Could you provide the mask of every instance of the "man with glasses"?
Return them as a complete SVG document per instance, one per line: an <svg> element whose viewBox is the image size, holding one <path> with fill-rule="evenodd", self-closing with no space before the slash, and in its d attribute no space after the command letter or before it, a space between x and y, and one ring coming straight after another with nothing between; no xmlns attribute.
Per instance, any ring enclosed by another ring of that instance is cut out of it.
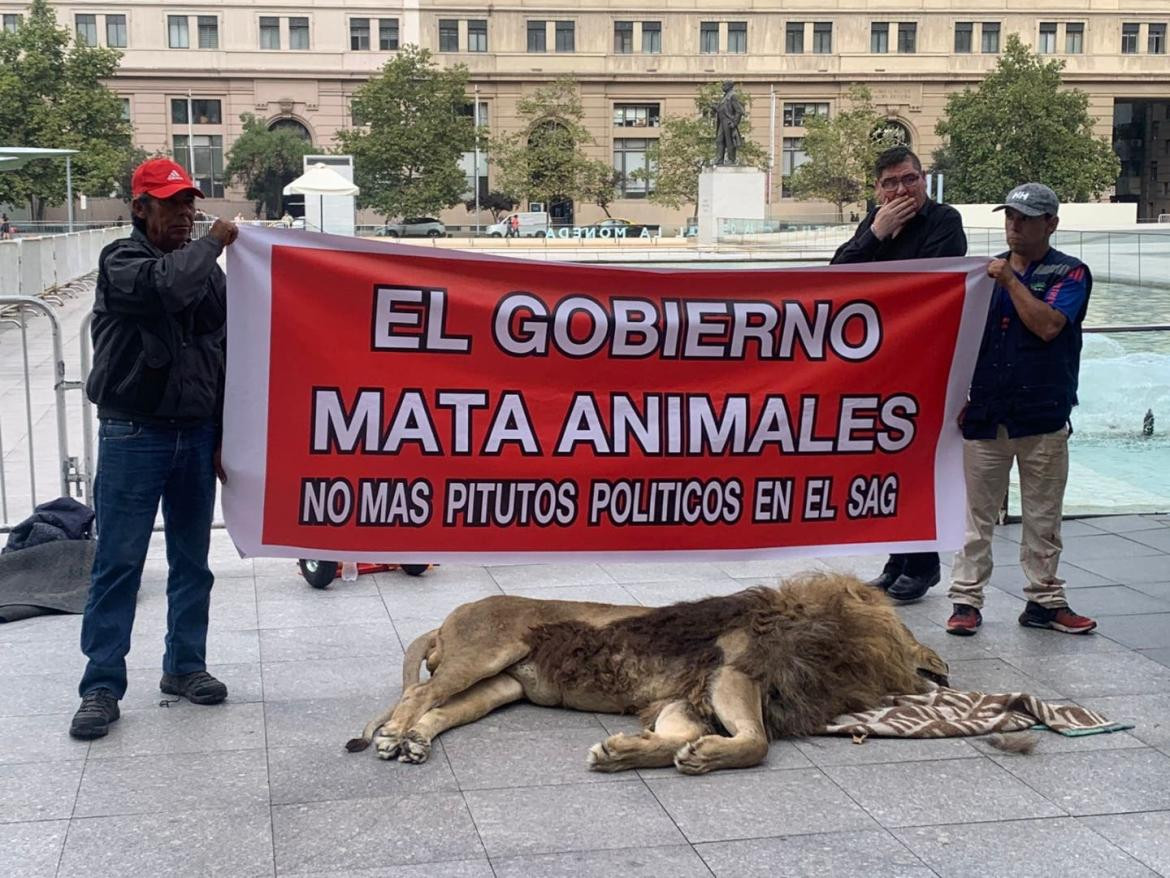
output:
<svg viewBox="0 0 1170 878"><path fill-rule="evenodd" d="M934 202L927 197L925 178L919 158L906 146L897 146L880 153L875 164L875 195L877 204L860 223L853 237L836 251L831 264L841 264L965 256L967 244L959 213L952 207ZM885 591L892 598L902 601L918 600L941 579L940 562L936 552L891 554L880 576L868 584Z"/></svg>

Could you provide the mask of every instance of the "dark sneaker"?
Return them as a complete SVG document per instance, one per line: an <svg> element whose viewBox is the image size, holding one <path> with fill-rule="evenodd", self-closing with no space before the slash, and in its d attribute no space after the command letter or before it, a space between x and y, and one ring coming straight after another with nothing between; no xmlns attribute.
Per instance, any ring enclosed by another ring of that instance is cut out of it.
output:
<svg viewBox="0 0 1170 878"><path fill-rule="evenodd" d="M1095 620L1077 614L1068 607L1047 608L1029 600L1018 621L1021 626L1049 629L1072 634L1083 634L1092 631L1097 625Z"/></svg>
<svg viewBox="0 0 1170 878"><path fill-rule="evenodd" d="M902 574L904 563L901 558L891 558L885 565L880 575L875 579L871 580L866 583L869 586L886 592L896 581Z"/></svg>
<svg viewBox="0 0 1170 878"><path fill-rule="evenodd" d="M930 588L938 584L941 578L941 570L937 568L927 573L918 575L904 574L898 577L894 583L887 589L888 596L899 601L913 601L922 598Z"/></svg>
<svg viewBox="0 0 1170 878"><path fill-rule="evenodd" d="M80 706L73 717L69 731L72 737L84 740L100 738L108 733L109 725L120 717L118 700L109 689L99 688L84 695Z"/></svg>
<svg viewBox="0 0 1170 878"><path fill-rule="evenodd" d="M185 697L192 703L207 705L223 702L228 694L226 685L204 670L184 675L173 675L164 673L160 682L160 688L163 693Z"/></svg>
<svg viewBox="0 0 1170 878"><path fill-rule="evenodd" d="M954 604L952 614L945 625L948 633L961 636L970 636L976 634L976 629L980 627L982 622L981 611L974 607L962 604Z"/></svg>

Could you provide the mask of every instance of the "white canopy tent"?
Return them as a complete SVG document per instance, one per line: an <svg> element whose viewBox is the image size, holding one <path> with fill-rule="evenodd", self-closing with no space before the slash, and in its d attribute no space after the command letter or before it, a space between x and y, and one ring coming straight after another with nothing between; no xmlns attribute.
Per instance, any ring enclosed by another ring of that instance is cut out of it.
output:
<svg viewBox="0 0 1170 878"><path fill-rule="evenodd" d="M68 230L73 231L74 213L72 183L71 156L77 154L78 150L68 149L47 149L28 147L12 147L0 146L0 171L15 170L23 167L30 161L41 159L64 157L66 162L66 173L68 216Z"/></svg>
<svg viewBox="0 0 1170 878"><path fill-rule="evenodd" d="M324 218L324 198L339 196L352 198L360 193L360 188L333 169L319 162L309 166L306 172L283 188L283 195L301 194L307 196L318 195L319 217ZM351 226L348 234L353 234ZM330 231L321 227L320 231Z"/></svg>

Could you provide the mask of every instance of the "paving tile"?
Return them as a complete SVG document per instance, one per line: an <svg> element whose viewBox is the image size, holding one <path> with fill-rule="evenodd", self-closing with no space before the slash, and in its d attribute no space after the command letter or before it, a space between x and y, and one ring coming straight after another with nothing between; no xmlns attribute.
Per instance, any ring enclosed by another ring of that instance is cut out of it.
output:
<svg viewBox="0 0 1170 878"><path fill-rule="evenodd" d="M926 878L935 874L913 853L886 831L854 831L708 843L697 845L696 849L716 877L755 878L802 878L806 876L886 878Z"/></svg>
<svg viewBox="0 0 1170 878"><path fill-rule="evenodd" d="M726 576L704 579L681 579L669 581L624 583L623 587L630 593L637 602L647 606L664 606L679 602L700 600L710 596L733 594L749 587L749 583Z"/></svg>
<svg viewBox="0 0 1170 878"><path fill-rule="evenodd" d="M683 843L683 837L651 793L641 781L624 779L615 783L590 783L497 790L473 790L463 794L485 848L491 858L532 854L608 848L641 848Z"/></svg>
<svg viewBox="0 0 1170 878"><path fill-rule="evenodd" d="M607 736L606 728L601 721L603 715L582 711L538 706L527 702L517 702L505 706L468 725L456 728L444 733L442 739L476 739L518 732L542 733L557 730L587 730L598 736L593 744ZM637 718L627 717L637 723Z"/></svg>
<svg viewBox="0 0 1170 878"><path fill-rule="evenodd" d="M1095 527L1103 531L1118 534L1126 534L1154 529L1163 526L1151 516L1137 515L1120 515L1116 516L1103 516L1091 519L1090 523Z"/></svg>
<svg viewBox="0 0 1170 878"><path fill-rule="evenodd" d="M273 806L271 812L278 875L382 868L402 864L483 858L484 852L467 807L460 793L426 793L378 798Z"/></svg>
<svg viewBox="0 0 1170 878"><path fill-rule="evenodd" d="M657 878L667 875L677 878L710 878L710 871L693 849L685 845L662 847L625 848L613 850L594 850L504 858L493 858L492 865L497 878L610 878L617 875L626 878Z"/></svg>
<svg viewBox="0 0 1170 878"><path fill-rule="evenodd" d="M422 583L427 587L423 589L416 583L410 583L409 588L396 584L392 587L381 586L378 592L391 618L396 620L401 617L423 617L442 620L459 606L503 593L495 581L483 582L477 580L466 583L445 584L437 583ZM517 587L521 587L523 583L517 582Z"/></svg>
<svg viewBox="0 0 1170 878"><path fill-rule="evenodd" d="M278 876L295 875L299 878L494 878L491 863L485 858L475 860L456 860L409 865L384 866L367 869L347 869L343 871L330 870L303 872L298 870L293 872L283 871L278 872Z"/></svg>
<svg viewBox="0 0 1170 878"><path fill-rule="evenodd" d="M949 661L951 686L956 689L989 693L1025 692L1044 699L1060 699L1065 693L999 658L990 658L981 660Z"/></svg>
<svg viewBox="0 0 1170 878"><path fill-rule="evenodd" d="M11 675L0 672L0 717L71 713L76 710L80 702L78 691L79 675L74 673L37 674L31 675Z"/></svg>
<svg viewBox="0 0 1170 878"><path fill-rule="evenodd" d="M225 810L199 810L180 813L153 813L76 819L72 821L62 857L59 878L88 878L95 875L118 876L141 875L200 878L217 875L247 878L272 875L273 866L272 841L267 805L255 805L248 808Z"/></svg>
<svg viewBox="0 0 1170 878"><path fill-rule="evenodd" d="M826 767L824 771L873 817L886 827L927 825L985 821L993 818L1012 819L1064 816L1064 812L988 759L956 760L871 765Z"/></svg>
<svg viewBox="0 0 1170 878"><path fill-rule="evenodd" d="M557 587L553 588L521 586L508 586L507 594L545 600L574 601L620 605L624 606L635 605L639 603L628 589L621 585L613 584L598 584Z"/></svg>
<svg viewBox="0 0 1170 878"><path fill-rule="evenodd" d="M264 704L265 722L269 747L308 747L319 743L342 749L346 741L359 735L366 723L378 715L398 697L398 690L394 690L391 698L369 693L337 698L304 699L293 701L269 701Z"/></svg>
<svg viewBox="0 0 1170 878"><path fill-rule="evenodd" d="M487 568L492 577L505 592L510 586L525 586L535 588L550 588L577 585L602 584L614 584L615 580L597 563L557 563L551 564L492 566Z"/></svg>
<svg viewBox="0 0 1170 878"><path fill-rule="evenodd" d="M264 712L262 703L227 703L212 706L195 705L183 700L164 709L155 707L122 711L121 719L112 725L108 736L91 744L91 755L102 758L259 749L265 748Z"/></svg>
<svg viewBox="0 0 1170 878"><path fill-rule="evenodd" d="M17 876L21 878L53 878L57 873L58 862L69 825L67 820L42 820L34 822L0 824L0 875Z"/></svg>
<svg viewBox="0 0 1170 878"><path fill-rule="evenodd" d="M396 661L380 656L361 656L335 659L283 662L263 662L262 667L266 702L378 694L389 704L392 694L398 693L401 679L401 658Z"/></svg>
<svg viewBox="0 0 1170 878"><path fill-rule="evenodd" d="M796 769L788 771L742 772L728 771L697 777L654 778L646 783L691 843L773 836L781 833L794 834L872 829L876 828L872 819L819 769Z"/></svg>
<svg viewBox="0 0 1170 878"><path fill-rule="evenodd" d="M35 762L48 762L56 760L85 760L89 747L89 742L76 740L69 736L68 730L72 717L71 713L45 714L21 717L0 717L0 741L4 742L0 750L0 765Z"/></svg>
<svg viewBox="0 0 1170 878"><path fill-rule="evenodd" d="M1124 652L1127 648L1098 629L1089 635L1073 636L1049 630L1027 628L1011 622L994 624L986 624L969 640L979 642L994 657L1012 656L1016 657L1035 656L1070 656L1112 652ZM948 635L951 639L958 640L963 638ZM1074 595L1072 604L1076 609L1076 600Z"/></svg>
<svg viewBox="0 0 1170 878"><path fill-rule="evenodd" d="M824 572L827 567L811 556L796 556L792 558L715 562L716 566L726 574L736 579L753 579L762 580L761 584L776 586L784 579L809 573Z"/></svg>
<svg viewBox="0 0 1170 878"><path fill-rule="evenodd" d="M315 627L388 621L389 616L380 596L357 596L341 599L328 599L309 596L302 599L259 599L258 604L258 628L273 629L299 627Z"/></svg>
<svg viewBox="0 0 1170 878"><path fill-rule="evenodd" d="M72 814L85 762L80 760L0 765L0 824L68 818Z"/></svg>
<svg viewBox="0 0 1170 878"><path fill-rule="evenodd" d="M1163 526L1158 528L1127 533L1129 539L1154 548L1165 554L1170 554L1170 527Z"/></svg>
<svg viewBox="0 0 1170 878"><path fill-rule="evenodd" d="M79 817L176 812L210 808L229 809L268 803L267 768L265 754L261 749L205 753L159 754L147 756L96 758L92 754L87 763L74 814Z"/></svg>
<svg viewBox="0 0 1170 878"><path fill-rule="evenodd" d="M1170 612L1160 612L1140 616L1128 615L1097 615L1098 629L1105 633L1111 638L1131 648L1145 648L1150 649L1170 647Z"/></svg>
<svg viewBox="0 0 1170 878"><path fill-rule="evenodd" d="M1160 693L1081 698L1078 703L1102 714L1112 721L1135 724L1128 734L1151 746L1170 749L1170 693Z"/></svg>
<svg viewBox="0 0 1170 878"><path fill-rule="evenodd" d="M851 738L825 735L794 740L794 745L816 766L850 765L972 758L977 758L980 753L972 747L970 739L958 738L924 739L869 738L862 744L855 744Z"/></svg>
<svg viewBox="0 0 1170 878"><path fill-rule="evenodd" d="M259 648L265 662L317 660L362 656L384 657L387 661L401 663L402 651L394 625L387 619L379 622L324 626L266 629L259 631Z"/></svg>
<svg viewBox="0 0 1170 878"><path fill-rule="evenodd" d="M33 617L28 619L0 624L0 643L29 643L42 640L51 640L79 644L82 617L78 614L52 614Z"/></svg>
<svg viewBox="0 0 1170 878"><path fill-rule="evenodd" d="M1120 584L1133 585L1152 582L1161 582L1166 580L1167 560L1165 555L1157 555L1146 557L1127 556L1081 562L1077 565Z"/></svg>
<svg viewBox="0 0 1170 878"><path fill-rule="evenodd" d="M1087 826L1161 875L1170 875L1170 810L1141 813L1095 816L1079 818L1079 822Z"/></svg>
<svg viewBox="0 0 1170 878"><path fill-rule="evenodd" d="M713 562L679 562L655 561L650 563L640 562L600 562L600 568L618 583L636 582L641 583L681 580L704 579L721 580L729 577Z"/></svg>
<svg viewBox="0 0 1170 878"><path fill-rule="evenodd" d="M1014 758L1006 754L992 759L1051 801L1073 815L1170 809L1170 757L1153 749L1123 749L1048 755L1034 755L1026 759Z"/></svg>
<svg viewBox="0 0 1170 878"><path fill-rule="evenodd" d="M1008 661L1045 685L1050 686L1077 700L1102 696L1170 692L1170 669L1132 652L1108 652L1089 655L1006 657Z"/></svg>
<svg viewBox="0 0 1170 878"><path fill-rule="evenodd" d="M161 670L157 667L129 669L127 675L128 689L120 704L122 710L156 708L165 703L171 705L180 703L189 704L185 700L163 694L160 689ZM228 686L228 705L263 701L261 677L261 665L256 663L233 665L208 665L207 670ZM220 705L205 706L199 706L206 710L216 708Z"/></svg>
<svg viewBox="0 0 1170 878"><path fill-rule="evenodd" d="M1125 876L1156 878L1156 874L1085 825L1071 818L1050 819L908 828L894 831L896 836L943 878L999 878L1006 875L1025 875L1031 878L1064 878L1069 875Z"/></svg>
<svg viewBox="0 0 1170 878"><path fill-rule="evenodd" d="M1074 594L1069 596L1070 604L1074 606L1077 612L1096 618L1100 616L1122 616L1165 613L1170 613L1170 601L1161 600L1130 587L1118 585L1108 586L1078 588ZM1170 616L1162 621L1167 621L1168 637L1170 637Z"/></svg>
<svg viewBox="0 0 1170 878"><path fill-rule="evenodd" d="M1165 666L1170 667L1170 648L1160 648L1156 649L1142 649L1138 650L1139 654L1149 659Z"/></svg>
<svg viewBox="0 0 1170 878"><path fill-rule="evenodd" d="M285 804L378 797L383 796L458 790L458 786L442 750L436 747L431 759L421 765L407 764L376 759L372 749L352 754L347 752L340 742L322 741L310 746L292 747L272 746L267 753L272 804Z"/></svg>
<svg viewBox="0 0 1170 878"><path fill-rule="evenodd" d="M260 658L258 633L255 629L236 630L209 626L206 658L209 664L219 665L232 664L246 664L259 662ZM137 636L133 639L131 652L127 655L127 668L160 669L165 648L164 631L151 629L148 636ZM139 630L138 635L145 633Z"/></svg>
<svg viewBox="0 0 1170 878"><path fill-rule="evenodd" d="M371 597L380 596L376 577L369 575L360 575L357 580L347 581L338 578L326 589L315 589L294 569L290 574L257 576L255 583L256 598L261 601L290 600L323 600L344 599L352 597Z"/></svg>
<svg viewBox="0 0 1170 878"><path fill-rule="evenodd" d="M1034 754L1045 755L1049 754L1119 749L1132 749L1146 747L1146 743L1126 731L1121 731L1088 735L1068 736L1046 730L1036 730L1023 732L1009 733L1009 737L1029 735L1035 740ZM989 741L989 736L981 736L968 739L973 747L982 754L997 757L1011 754L993 746ZM1029 758L1022 755L1018 758Z"/></svg>
<svg viewBox="0 0 1170 878"><path fill-rule="evenodd" d="M0 642L0 665L6 674L19 675L56 674L72 675L79 679L85 667L86 659L82 653L77 642L69 642L58 639L42 640L22 643Z"/></svg>
<svg viewBox="0 0 1170 878"><path fill-rule="evenodd" d="M1135 583L1131 587L1143 593L1165 601L1170 601L1170 581L1163 581L1161 582Z"/></svg>
<svg viewBox="0 0 1170 878"><path fill-rule="evenodd" d="M1065 541L1061 558L1078 565L1085 561L1105 559L1150 556L1160 554L1158 549L1112 533L1095 536L1087 536Z"/></svg>

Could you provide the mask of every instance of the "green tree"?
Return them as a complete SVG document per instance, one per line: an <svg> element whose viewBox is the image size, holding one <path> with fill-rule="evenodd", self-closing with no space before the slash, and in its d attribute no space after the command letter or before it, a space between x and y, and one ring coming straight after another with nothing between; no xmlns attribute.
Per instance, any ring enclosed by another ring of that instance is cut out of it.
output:
<svg viewBox="0 0 1170 878"><path fill-rule="evenodd" d="M967 89L949 96L944 117L936 124L936 132L946 139L944 156L949 166L945 182L949 201L982 203L999 202L1010 189L1023 182L1040 181L1050 186L1063 201L1092 201L1116 182L1121 165L1108 140L1093 135L1094 118L1088 113L1088 96L1080 89L1061 89L1062 60L1046 61L1034 54L1012 33L995 70L975 90Z"/></svg>
<svg viewBox="0 0 1170 878"><path fill-rule="evenodd" d="M581 194L583 199L600 207L607 217L611 217L609 207L618 194L618 188L622 180L622 174L607 162L597 160L591 162L591 166L585 172Z"/></svg>
<svg viewBox="0 0 1170 878"><path fill-rule="evenodd" d="M490 211L494 223L499 222L502 215L510 212L520 203L513 195L494 190L479 200L479 209ZM465 200L464 205L469 212L473 212L476 208L476 201L473 197Z"/></svg>
<svg viewBox="0 0 1170 878"><path fill-rule="evenodd" d="M464 201L468 183L458 163L464 153L474 148L474 120L466 113L468 73L462 64L440 70L428 50L408 45L383 67L381 73L359 87L353 96L353 115L363 126L337 132L340 150L354 156L355 183L360 187L359 206L373 208L388 216L429 215Z"/></svg>
<svg viewBox="0 0 1170 878"><path fill-rule="evenodd" d="M588 157L585 150L596 142L582 122L584 113L576 81L571 77L562 77L523 97L516 106L522 121L521 129L492 143L492 160L497 170L497 183L501 189L547 205L570 199L596 200L602 168L612 175L612 168L607 164Z"/></svg>
<svg viewBox="0 0 1170 878"><path fill-rule="evenodd" d="M224 174L231 182L245 188L247 197L254 202L257 214L263 211L268 220L281 216L283 187L303 172L303 157L312 150L312 145L292 131L285 129L269 130L264 123L251 114L246 113L240 116L243 126L243 132L230 149Z"/></svg>
<svg viewBox="0 0 1170 878"><path fill-rule="evenodd" d="M79 150L72 160L74 192L104 197L116 189L131 146L131 125L122 118L122 100L102 83L114 76L121 56L118 51L76 43L68 27L58 27L54 11L45 0L32 0L20 27L13 32L0 32L0 137L6 145ZM42 220L44 206L63 204L66 198L65 161L58 159L30 161L23 169L0 172L0 202L27 203L34 218Z"/></svg>
<svg viewBox="0 0 1170 878"><path fill-rule="evenodd" d="M803 149L808 158L792 175L791 184L796 198L828 201L836 206L839 221L843 220L845 206L866 200L873 187L873 166L879 152L898 143L895 129L884 126L885 118L873 106L871 93L867 87L855 85L847 93L846 101L833 116L805 116Z"/></svg>
<svg viewBox="0 0 1170 878"><path fill-rule="evenodd" d="M709 83L699 88L695 99L696 115L692 117L668 116L662 119L659 138L647 149L648 164L655 170L648 175L644 170L634 171L634 179L652 179L652 188L648 196L650 201L674 208L692 205L692 217L697 213L699 177L703 169L713 165L716 153L714 108L723 95L720 83ZM739 96L745 108L745 116L738 126L744 142L736 154L738 164L766 169L768 162L764 150L750 138L750 95L740 91Z"/></svg>

